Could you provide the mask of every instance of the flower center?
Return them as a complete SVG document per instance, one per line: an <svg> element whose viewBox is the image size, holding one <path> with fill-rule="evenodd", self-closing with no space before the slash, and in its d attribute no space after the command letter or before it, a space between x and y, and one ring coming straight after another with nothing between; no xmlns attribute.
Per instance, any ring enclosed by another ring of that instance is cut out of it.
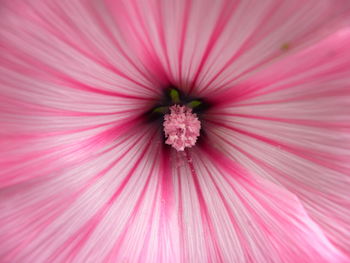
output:
<svg viewBox="0 0 350 263"><path fill-rule="evenodd" d="M169 87L164 89L163 95L152 108L143 115L146 121L154 123L161 126L164 132L162 138L165 144L170 145L178 151L184 151L186 147L189 148L201 142L199 136L204 136L205 132L203 129L203 124L205 121L205 113L212 105L208 100L182 92L171 84Z"/></svg>
<svg viewBox="0 0 350 263"><path fill-rule="evenodd" d="M166 139L165 143L170 145L178 151L183 151L187 147L191 147L195 145L200 133L201 124L196 114L192 113L192 109L188 107L179 105L174 105L169 108L170 110L170 114L165 114L163 126Z"/></svg>

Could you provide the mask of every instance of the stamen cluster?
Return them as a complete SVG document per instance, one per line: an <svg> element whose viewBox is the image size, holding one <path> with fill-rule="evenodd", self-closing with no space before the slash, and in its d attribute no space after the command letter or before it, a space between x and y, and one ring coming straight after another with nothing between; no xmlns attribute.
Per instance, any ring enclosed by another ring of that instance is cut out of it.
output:
<svg viewBox="0 0 350 263"><path fill-rule="evenodd" d="M192 113L192 109L185 106L178 105L174 105L169 108L171 113L164 116L164 122L163 124L164 128L164 132L167 139L166 139L165 143L170 145L178 151L184 151L185 148L194 146L200 133L201 124L196 114Z"/></svg>

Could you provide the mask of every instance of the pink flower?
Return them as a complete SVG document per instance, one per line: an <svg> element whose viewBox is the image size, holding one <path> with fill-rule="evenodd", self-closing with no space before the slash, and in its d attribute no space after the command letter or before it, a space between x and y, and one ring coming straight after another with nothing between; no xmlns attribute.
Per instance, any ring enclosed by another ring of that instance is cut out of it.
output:
<svg viewBox="0 0 350 263"><path fill-rule="evenodd" d="M311 263L350 263L350 40L349 14L349 0L226 0L124 0L1 0L0 8L0 263L82 262L160 262Z"/></svg>

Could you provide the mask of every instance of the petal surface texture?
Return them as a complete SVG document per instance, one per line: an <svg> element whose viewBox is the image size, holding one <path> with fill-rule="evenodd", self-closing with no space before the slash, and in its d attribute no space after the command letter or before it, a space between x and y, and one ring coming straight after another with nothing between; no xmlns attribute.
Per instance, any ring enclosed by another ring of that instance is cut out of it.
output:
<svg viewBox="0 0 350 263"><path fill-rule="evenodd" d="M245 165L247 169L285 187L299 197L311 217L321 226L332 241L350 255L350 201L349 197L350 179L350 80L350 30L346 29L297 54L290 56L253 76L246 82L242 82L223 96L216 98L222 101L221 108L217 107L212 113L209 131L220 149L224 149L225 154ZM235 103L227 103L230 96L238 98Z"/></svg>
<svg viewBox="0 0 350 263"><path fill-rule="evenodd" d="M176 0L172 1L100 0L2 0L0 4L0 263L83 263L87 262L194 263L200 262L275 263L350 263L350 25L349 18L350 2L346 0L297 0L293 1L261 0ZM148 120L145 116L164 94L165 87L170 84L179 87L184 94L209 100L211 108L199 117L201 124L200 138L192 148L177 152L164 142L162 126Z"/></svg>

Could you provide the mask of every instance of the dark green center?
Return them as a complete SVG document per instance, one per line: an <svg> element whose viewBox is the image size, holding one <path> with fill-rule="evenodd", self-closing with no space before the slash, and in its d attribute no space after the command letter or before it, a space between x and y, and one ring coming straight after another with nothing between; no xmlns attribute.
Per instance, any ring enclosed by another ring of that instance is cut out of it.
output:
<svg viewBox="0 0 350 263"><path fill-rule="evenodd" d="M180 105L185 106L192 109L192 112L197 114L198 118L201 118L201 116L211 105L205 100L201 98L186 94L171 84L168 88L164 89L163 96L161 96L156 104L148 111L144 115L146 120L151 122L156 121L162 123L164 119L164 115L170 113L169 108L174 105Z"/></svg>
<svg viewBox="0 0 350 263"><path fill-rule="evenodd" d="M192 109L193 111L203 103L198 99L190 100L189 100L182 97L178 89L173 88L166 92L169 94L166 94L168 98L165 100L166 102L165 104L157 106L153 108L152 113L161 114L165 114L169 112L169 107L173 105L182 105Z"/></svg>

